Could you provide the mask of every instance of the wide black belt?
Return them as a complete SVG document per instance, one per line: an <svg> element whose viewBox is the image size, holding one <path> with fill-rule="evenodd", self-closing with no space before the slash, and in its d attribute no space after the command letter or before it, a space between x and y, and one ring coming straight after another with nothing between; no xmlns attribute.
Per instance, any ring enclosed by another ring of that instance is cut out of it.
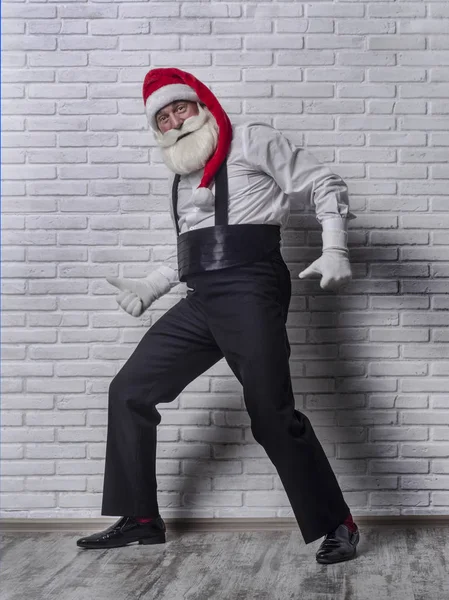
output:
<svg viewBox="0 0 449 600"><path fill-rule="evenodd" d="M264 256L279 246L280 240L280 226L264 224L240 224L235 225L219 225L188 231L178 236L178 268L180 281L186 281L187 276L197 273L227 268L261 260Z"/></svg>
<svg viewBox="0 0 449 600"><path fill-rule="evenodd" d="M280 245L280 226L271 224L228 224L228 188L227 167L226 159L220 167L215 178L215 226L203 228L193 229L181 234L179 229L177 208L179 175L175 175L172 192L173 212L178 236L177 241L178 272L180 281L186 281L187 276L198 273L217 270L261 260L266 254L272 251Z"/></svg>

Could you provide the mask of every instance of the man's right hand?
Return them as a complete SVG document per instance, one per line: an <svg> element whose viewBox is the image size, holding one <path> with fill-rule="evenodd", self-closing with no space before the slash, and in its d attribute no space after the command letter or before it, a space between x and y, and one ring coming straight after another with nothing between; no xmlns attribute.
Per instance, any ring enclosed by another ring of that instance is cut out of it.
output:
<svg viewBox="0 0 449 600"><path fill-rule="evenodd" d="M143 307L142 299L135 293L125 290L116 296L116 300L120 307L125 311L132 316L137 317L141 316L145 310Z"/></svg>
<svg viewBox="0 0 449 600"><path fill-rule="evenodd" d="M107 281L119 289L121 293L117 295L116 300L120 307L132 316L139 317L144 311L148 309L153 302L170 290L170 283L166 277L156 270L142 280L136 280L123 278L109 277Z"/></svg>

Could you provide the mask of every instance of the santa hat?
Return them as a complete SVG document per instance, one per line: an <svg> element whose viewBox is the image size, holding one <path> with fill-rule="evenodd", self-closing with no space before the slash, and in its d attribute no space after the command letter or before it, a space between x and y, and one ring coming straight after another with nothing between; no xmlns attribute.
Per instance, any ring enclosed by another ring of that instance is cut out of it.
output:
<svg viewBox="0 0 449 600"><path fill-rule="evenodd" d="M214 206L214 197L209 187L213 181L218 170L228 154L232 138L232 126L228 116L211 90L191 74L176 68L157 68L149 71L144 78L142 92L145 109L151 128L156 132L158 129L155 117L157 112L166 105L178 100L188 100L204 104L216 120L218 127L218 140L216 149L205 165L203 177L193 196L194 203L199 206Z"/></svg>

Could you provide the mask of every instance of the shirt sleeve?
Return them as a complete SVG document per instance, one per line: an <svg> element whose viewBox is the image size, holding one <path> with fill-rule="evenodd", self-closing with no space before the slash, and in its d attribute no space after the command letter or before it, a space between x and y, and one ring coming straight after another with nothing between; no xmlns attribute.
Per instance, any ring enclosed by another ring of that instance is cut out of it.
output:
<svg viewBox="0 0 449 600"><path fill-rule="evenodd" d="M294 208L295 201L302 193L308 194L315 206L316 218L321 224L324 219L352 219L356 217L349 211L348 190L344 180L332 171L329 167L322 163L310 152L302 148L294 146L291 141L275 128L264 123L254 123L245 128L243 136L243 152L246 159L249 163L272 177L283 192L290 197L290 206Z"/></svg>

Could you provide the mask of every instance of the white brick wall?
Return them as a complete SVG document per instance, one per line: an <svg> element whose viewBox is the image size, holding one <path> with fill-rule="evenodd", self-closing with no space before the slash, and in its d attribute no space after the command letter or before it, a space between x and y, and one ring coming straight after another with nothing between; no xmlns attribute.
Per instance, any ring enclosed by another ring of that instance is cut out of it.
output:
<svg viewBox="0 0 449 600"><path fill-rule="evenodd" d="M255 118L272 124L334 168L348 183L353 211L360 217L351 224L350 243L355 280L339 295L322 292L316 281L299 281L296 274L319 254L320 235L310 207L292 215L282 250L292 272L293 294L288 324L292 348L292 370L297 406L311 417L354 514L446 514L449 507L449 200L447 191L449 180L449 4L443 1L201 2L160 0L130 4L3 2L3 275L2 515L22 517L97 516L100 510L104 463L108 385L149 326L184 292L178 288L137 321L119 310L105 276L141 277L164 259L175 240L167 210L166 171L147 128L141 97L142 78L151 66L177 66L193 72L216 92L235 123ZM190 385L172 404L159 407L163 418L158 430L158 498L163 515L228 516L293 516L282 485L264 450L253 441L239 385L223 361Z"/></svg>

